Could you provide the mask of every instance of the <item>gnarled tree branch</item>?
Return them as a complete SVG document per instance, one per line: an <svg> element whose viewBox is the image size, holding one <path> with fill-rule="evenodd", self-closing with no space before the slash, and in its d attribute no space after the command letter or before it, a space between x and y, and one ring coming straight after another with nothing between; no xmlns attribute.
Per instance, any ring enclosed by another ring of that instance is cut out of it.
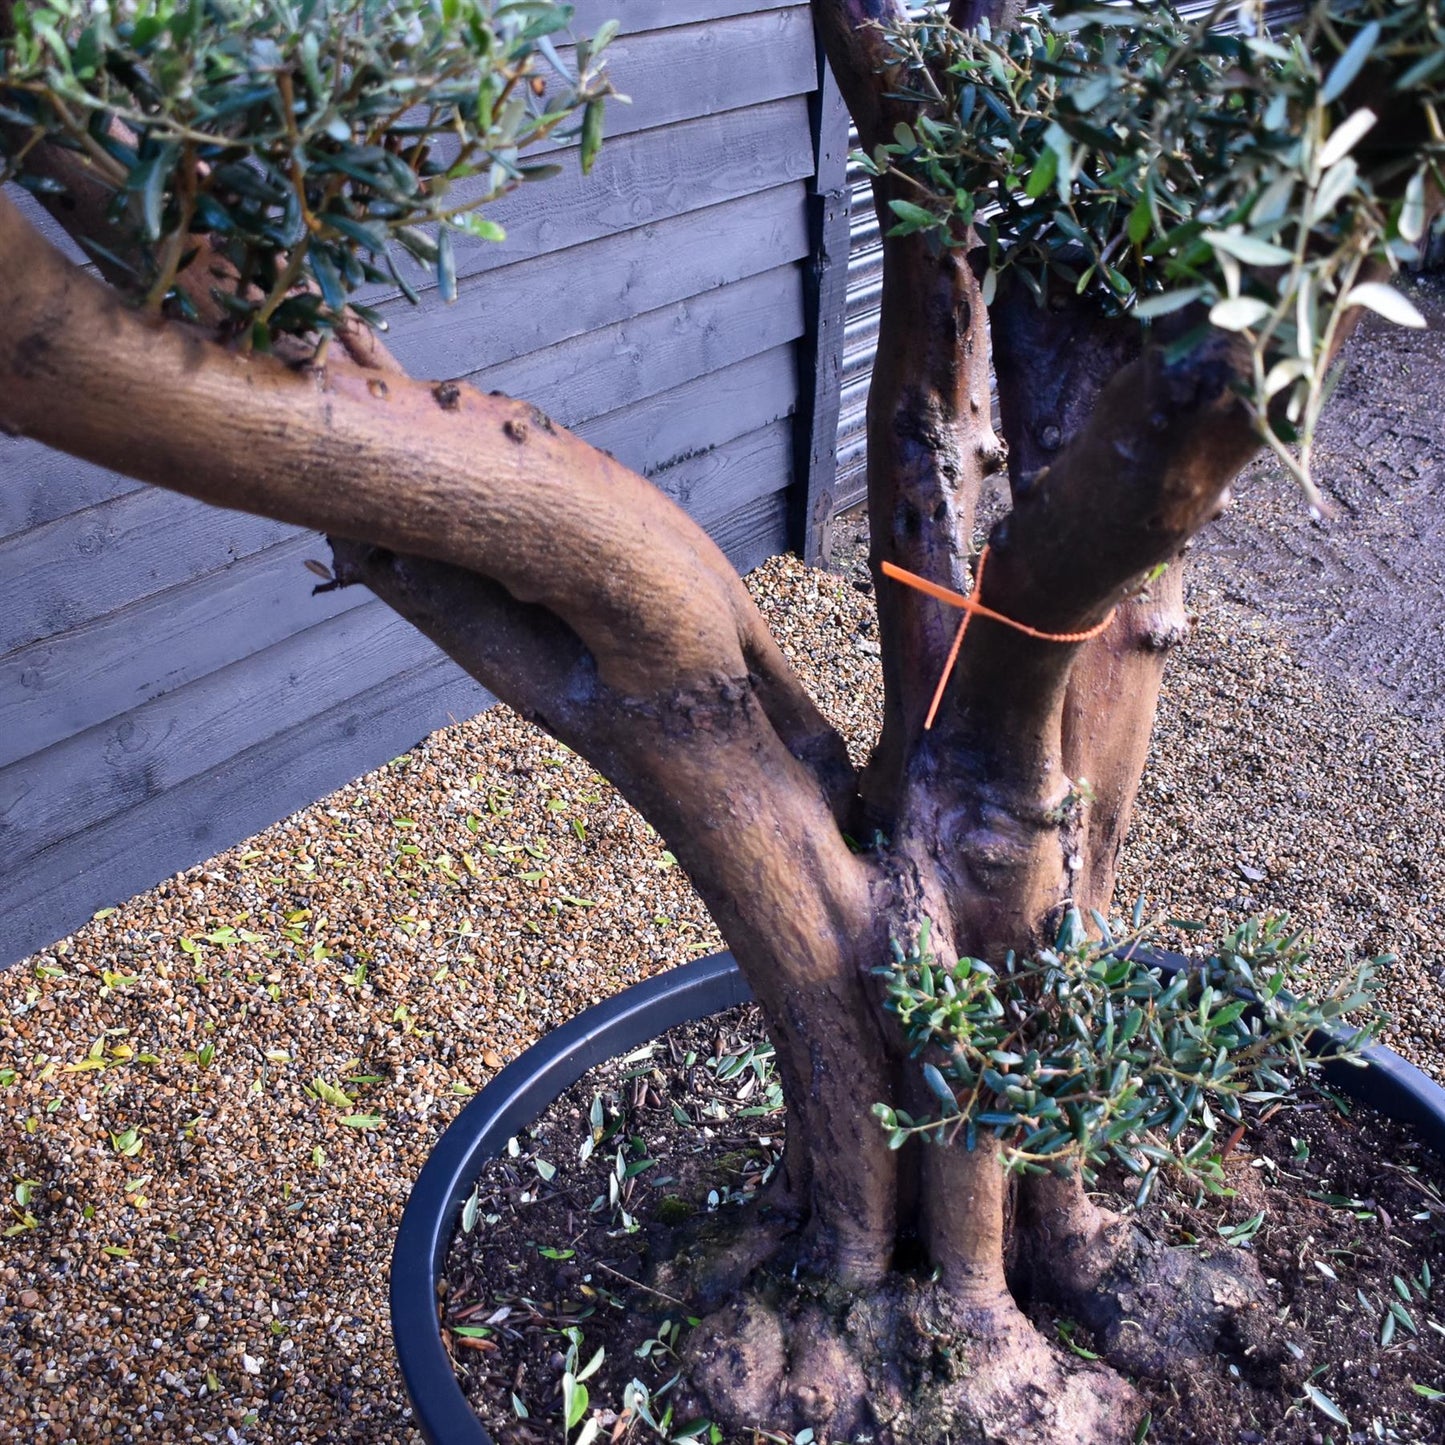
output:
<svg viewBox="0 0 1445 1445"><path fill-rule="evenodd" d="M700 528L646 482L520 401L482 395L466 385L434 386L341 363L296 370L268 357L236 355L183 327L149 321L62 259L7 201L0 198L0 306L8 317L0 357L8 382L0 413L9 429L190 495L450 562L499 581L516 598L544 606L573 629L595 657L600 675L621 692L643 694L718 673L746 676L745 649L770 660L765 628L730 565ZM68 395L85 396L83 408L63 405Z"/></svg>
<svg viewBox="0 0 1445 1445"><path fill-rule="evenodd" d="M1013 511L994 531L983 600L996 611L1048 634L1080 633L1098 624L1133 591L1153 566L1170 561L1217 510L1230 481L1259 446L1249 415L1231 388L1237 370L1232 341L1221 333L1174 366L1154 347L1117 372L1101 391L1088 422L1017 498ZM1021 746L1053 758L1062 693L1080 645L1036 640L981 617L971 630L939 725L945 742L980 756L995 776L1023 765Z"/></svg>
<svg viewBox="0 0 1445 1445"><path fill-rule="evenodd" d="M877 884L871 865L849 853L813 776L785 747L763 709L758 690L742 680L715 677L644 697L620 695L601 678L586 647L547 610L510 599L498 585L447 564L344 544L344 554L364 582L478 677L499 679L502 698L588 758L648 817L673 848L727 938L766 1009L799 1139L824 1126L853 1130L850 1150L834 1159L811 1159L807 1177L814 1250L822 1263L860 1281L886 1269L893 1241L896 1163L866 1106L891 1090L878 1019L863 985L868 967L886 952L887 940L873 903ZM826 1031L807 1026L821 1007L833 1023Z"/></svg>
<svg viewBox="0 0 1445 1445"><path fill-rule="evenodd" d="M792 1109L804 1132L849 1117L857 1134L848 1156L812 1164L810 1246L822 1266L862 1279L886 1269L893 1238L895 1163L865 1106L888 1092L887 1067L863 977L886 945L874 917L872 866L849 852L832 814L852 789L843 745L797 683L731 567L701 529L649 484L521 403L461 386L415 383L381 357L365 368L339 356L323 367L292 368L269 356L237 356L192 329L142 316L69 264L0 196L0 305L9 325L0 340L0 425L191 496L363 540L335 543L342 578L364 581L493 690L592 760L661 831L709 905L769 1013ZM838 1026L820 1033L805 1023L826 996ZM84 394L86 404L73 412L57 399Z"/></svg>
<svg viewBox="0 0 1445 1445"><path fill-rule="evenodd" d="M1171 645L1185 636L1181 564L1174 563L1142 592L1120 602L1109 630L1078 649L1070 667L1062 719L1062 773L1079 787L1079 817L1072 855L1079 861L1070 891L1075 903L1107 912L1111 903L1115 868L1146 757L1165 660ZM1006 286L991 314L1012 491L1020 498L1088 424L1100 394L1111 377L1139 357L1144 340L1133 318L1109 318L1091 301L1057 288L1042 307L1022 287Z"/></svg>
<svg viewBox="0 0 1445 1445"><path fill-rule="evenodd" d="M875 814L886 821L895 811L907 758L920 735L933 692L957 626L957 615L937 602L882 576L884 560L960 591L966 582L968 549L980 486L998 462L999 449L990 421L987 322L977 280L961 252L936 249L917 235L885 239L882 321L868 409L868 494L872 565L875 577L884 675L884 725L865 779L865 798ZM895 190L886 180L874 183L880 218L886 234L894 219L886 204Z"/></svg>

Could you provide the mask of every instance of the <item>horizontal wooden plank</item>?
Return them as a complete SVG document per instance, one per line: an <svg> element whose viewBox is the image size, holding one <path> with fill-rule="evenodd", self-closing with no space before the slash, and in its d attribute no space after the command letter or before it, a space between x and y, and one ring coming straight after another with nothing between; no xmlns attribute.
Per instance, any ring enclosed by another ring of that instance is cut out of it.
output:
<svg viewBox="0 0 1445 1445"><path fill-rule="evenodd" d="M798 266L788 265L629 319L483 371L467 378L483 391L498 390L533 401L565 426L576 428L592 418L616 410L798 338L803 331L802 282Z"/></svg>
<svg viewBox="0 0 1445 1445"><path fill-rule="evenodd" d="M12 862L33 856L60 841L220 765L223 761L316 714L337 697L352 696L437 654L434 645L378 601L371 601L142 705L113 720L0 770L0 850Z"/></svg>
<svg viewBox="0 0 1445 1445"><path fill-rule="evenodd" d="M437 658L332 704L294 728L228 759L222 765L73 838L31 860L0 869L0 968L27 956L76 929L101 907L117 904L200 860L214 855L406 751L439 726L474 715L493 699L449 661Z"/></svg>
<svg viewBox="0 0 1445 1445"><path fill-rule="evenodd" d="M578 428L578 434L647 476L694 454L708 450L792 414L797 404L797 372L793 346L786 345L697 379L626 408L591 420Z"/></svg>
<svg viewBox="0 0 1445 1445"><path fill-rule="evenodd" d="M611 141L629 134L813 91L817 84L816 49L810 12L805 6L753 13L646 33L635 33L629 16L623 32L607 50L607 69L617 91L629 101L609 101L606 112L606 135ZM536 148L535 154L570 149L577 142L567 139ZM572 47L558 47L565 66L573 65Z"/></svg>
<svg viewBox="0 0 1445 1445"><path fill-rule="evenodd" d="M795 5L797 0L575 0L571 31L580 36L593 35L608 19L619 18L630 33L688 24L756 11L775 10Z"/></svg>
<svg viewBox="0 0 1445 1445"><path fill-rule="evenodd" d="M141 482L76 459L26 439L0 436L0 542L79 510L141 488Z"/></svg>
<svg viewBox="0 0 1445 1445"><path fill-rule="evenodd" d="M793 440L791 419L784 419L686 458L651 477L654 484L691 514L706 529L711 531L742 506L788 486L792 477Z"/></svg>
<svg viewBox="0 0 1445 1445"><path fill-rule="evenodd" d="M435 289L422 294L420 306L398 298L381 308L389 323L387 345L412 375L451 379L744 278L807 255L805 192L802 182L791 182L756 194L649 223L642 227L521 261L488 274L486 283L464 287L455 303L442 304Z"/></svg>
<svg viewBox="0 0 1445 1445"><path fill-rule="evenodd" d="M258 553L292 534L285 524L224 510L147 486L0 543L0 576L6 579L6 606L0 610L0 655L65 631L215 569L218 565Z"/></svg>
<svg viewBox="0 0 1445 1445"><path fill-rule="evenodd" d="M783 492L776 492L752 501L731 514L714 528L714 536L740 572L744 574L787 549L789 501Z"/></svg>
<svg viewBox="0 0 1445 1445"><path fill-rule="evenodd" d="M200 678L371 599L365 588L349 588L313 596L316 579L302 564L307 557L329 562L329 549L320 535L300 531L266 551L0 658L0 769Z"/></svg>
<svg viewBox="0 0 1445 1445"><path fill-rule="evenodd" d="M662 219L765 190L812 174L813 154L806 97L801 95L619 138L604 147L590 176L584 177L569 159L562 174L540 184L524 186L488 208L487 214L507 228L507 240L494 244L459 236L456 247L458 276L464 281L522 259L644 226ZM398 288L377 288L364 294L373 306L400 295ZM488 290L494 301L493 318L504 309L494 288ZM418 291L425 279L417 269Z"/></svg>

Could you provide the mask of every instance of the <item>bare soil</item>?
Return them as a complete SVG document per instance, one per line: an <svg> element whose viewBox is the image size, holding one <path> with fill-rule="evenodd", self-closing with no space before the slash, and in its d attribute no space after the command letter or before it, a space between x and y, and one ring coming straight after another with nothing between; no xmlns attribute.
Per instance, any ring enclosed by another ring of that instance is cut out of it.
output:
<svg viewBox="0 0 1445 1445"><path fill-rule="evenodd" d="M1283 627L1298 653L1314 667L1371 691L1381 707L1417 722L1437 742L1445 739L1445 504L1445 413L1445 276L1437 273L1401 283L1430 323L1429 330L1408 331L1371 318L1348 346L1341 381L1321 424L1315 471L1334 515L1312 519L1296 488L1273 459L1256 462L1236 490L1241 502L1202 537L1199 550L1211 560L1203 602L1220 595Z"/></svg>
<svg viewBox="0 0 1445 1445"><path fill-rule="evenodd" d="M668 1252L672 1230L694 1228L700 1216L743 1211L780 1151L783 1120L753 1010L741 1010L667 1035L649 1050L599 1068L573 1088L481 1178L469 1232L458 1231L449 1257L443 1316L458 1375L498 1445L531 1445L557 1436L561 1381L574 1331L577 1366L604 1355L588 1386L603 1438L653 1439L652 1431L624 1414L629 1381L641 1380L660 1422L688 1314L686 1303L658 1296L644 1285L650 1251ZM1140 1382L1152 1412L1142 1439L1157 1445L1268 1442L1289 1445L1371 1440L1425 1442L1445 1437L1445 1295L1445 1167L1393 1124L1363 1110L1342 1113L1329 1099L1311 1099L1252 1122L1227 1156L1228 1197L1201 1196L1181 1181L1159 1192L1138 1222L1171 1244L1199 1250L1250 1249L1269 1282L1287 1352L1283 1366L1262 1367L1244 1356L1189 1364L1164 1382ZM1089 1353L1096 1342L1074 1323L1039 1310L1034 1323L1063 1347ZM1121 1208L1127 1180L1104 1181ZM743 1439L707 1434L703 1438L743 1445Z"/></svg>

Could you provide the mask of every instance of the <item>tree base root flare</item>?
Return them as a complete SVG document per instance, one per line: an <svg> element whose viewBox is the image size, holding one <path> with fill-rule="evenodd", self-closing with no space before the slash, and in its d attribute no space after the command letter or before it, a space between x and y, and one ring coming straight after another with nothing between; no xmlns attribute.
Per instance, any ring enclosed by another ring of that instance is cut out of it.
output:
<svg viewBox="0 0 1445 1445"><path fill-rule="evenodd" d="M1132 1375L1154 1379L1170 1378L1185 1360L1220 1355L1234 1361L1251 1377L1264 1381L1277 1374L1283 1355L1268 1287L1253 1258L1238 1248L1211 1253L1163 1244L1121 1217L1098 1210L1086 1228L1060 1229L1046 1220L1019 1232L1011 1281L1019 1298L1047 1304L1091 1329L1106 1360Z"/></svg>
<svg viewBox="0 0 1445 1445"><path fill-rule="evenodd" d="M1129 1383L1111 1370L1064 1354L1046 1343L1006 1296L982 1304L961 1300L941 1286L898 1275L869 1290L844 1291L804 1280L759 1273L746 1291L705 1318L690 1334L684 1350L684 1389L678 1400L680 1418L705 1417L740 1435L756 1428L792 1436L809 1427L819 1441L904 1445L1112 1445L1129 1440L1143 1408Z"/></svg>

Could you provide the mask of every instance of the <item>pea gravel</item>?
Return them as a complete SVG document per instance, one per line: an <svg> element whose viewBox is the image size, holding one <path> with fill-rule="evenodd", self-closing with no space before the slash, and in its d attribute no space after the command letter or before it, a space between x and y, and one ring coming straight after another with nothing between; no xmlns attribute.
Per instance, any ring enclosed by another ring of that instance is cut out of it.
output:
<svg viewBox="0 0 1445 1445"><path fill-rule="evenodd" d="M500 708L427 738L416 750L261 835L105 914L0 978L0 1157L8 1215L0 1242L0 1442L402 1442L416 1439L389 1345L384 1294L390 1247L408 1189L434 1139L473 1091L534 1038L587 1003L721 941L662 843L584 763ZM1270 603L1243 587L1228 525L1200 559L1196 635L1174 664L1120 889L1214 923L1258 908L1285 907L1323 936L1326 963L1350 949L1399 953L1388 980L1392 1044L1438 1077L1445 1057L1445 890L1440 862L1445 791L1431 719L1396 715L1396 695L1314 650L1308 632L1269 621ZM787 654L858 749L878 725L878 648L859 543L844 534L834 574L778 559L749 579ZM1302 568L1348 618L1356 582ZM1272 527L1308 527L1264 479Z"/></svg>

